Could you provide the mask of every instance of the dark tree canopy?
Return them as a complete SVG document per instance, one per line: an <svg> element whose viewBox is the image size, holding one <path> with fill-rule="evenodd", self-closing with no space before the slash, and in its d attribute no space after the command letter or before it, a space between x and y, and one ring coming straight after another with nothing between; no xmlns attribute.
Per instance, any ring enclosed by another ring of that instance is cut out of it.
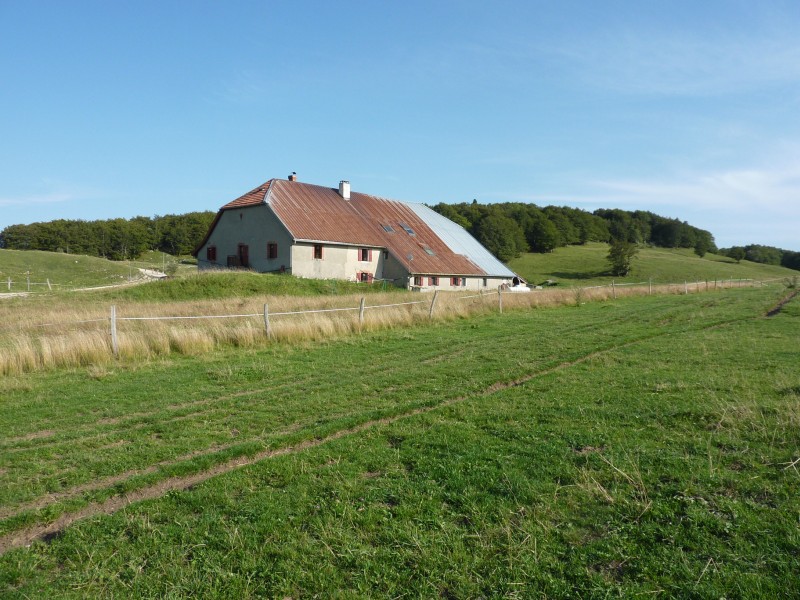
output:
<svg viewBox="0 0 800 600"><path fill-rule="evenodd" d="M576 208L552 206L541 208L534 204L516 203L501 203L482 205L473 200L471 203L439 204L432 208L438 212L456 222L480 240L481 223L490 214L502 214L516 224L523 233L527 246L519 251L546 253L563 246L584 244L588 242L610 242L617 240L635 244L677 248L693 248L700 256L716 250L712 234L675 219L670 219L645 211L632 212L619 209L600 209L592 213ZM516 232L509 231L509 237L516 238Z"/></svg>
<svg viewBox="0 0 800 600"><path fill-rule="evenodd" d="M89 255L119 260L134 258L149 250L158 250L175 255L188 255L198 245L208 230L215 213L208 211L176 215L156 216L152 218L140 216L130 219L120 218L100 221L60 220L33 223L28 225L10 225L0 232L0 248L24 250L28 249Z"/></svg>
<svg viewBox="0 0 800 600"><path fill-rule="evenodd" d="M633 260L638 252L638 247L635 243L625 240L620 240L616 239L611 241L609 251L607 258L611 266L611 275L624 277L630 272Z"/></svg>

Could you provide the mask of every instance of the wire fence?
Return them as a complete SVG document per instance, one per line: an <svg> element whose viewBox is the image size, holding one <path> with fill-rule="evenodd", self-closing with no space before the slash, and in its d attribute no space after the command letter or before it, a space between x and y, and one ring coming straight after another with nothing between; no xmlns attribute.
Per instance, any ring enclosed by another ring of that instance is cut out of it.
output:
<svg viewBox="0 0 800 600"><path fill-rule="evenodd" d="M427 317L433 319L441 291L437 290L428 298L413 301L366 305L366 297L361 297L358 306L301 310L287 310L271 312L268 304L263 304L263 311L225 314L175 315L151 316L119 314L115 305L110 307L110 317L38 324L33 326L37 328L60 327L101 323L108 323L111 342L111 350L115 356L119 356L119 329L126 322L140 322L251 319L263 319L263 325L267 338L273 339L273 320L305 315L318 315L340 313L358 313L357 322L359 327L364 326L366 311L395 309L417 306L427 308ZM572 292L576 300L591 290L610 289L610 296L617 299L617 291L637 287L641 289L640 293L692 293L742 287L764 286L779 281L784 282L785 278L762 280L729 278L724 280L708 280L678 283L656 284L652 281L618 283L614 281L604 285L567 288L559 288L562 292L567 291ZM448 300L461 301L480 298L483 304L490 300L502 314L504 296L519 297L521 292L499 289L495 290L482 290L475 294L459 295L447 293ZM541 294L540 289L534 289L524 294ZM54 285L48 281L47 285Z"/></svg>
<svg viewBox="0 0 800 600"><path fill-rule="evenodd" d="M221 345L232 344L239 346L256 345L266 341L323 340L343 334L382 329L401 324L466 317L487 311L502 314L505 308L524 309L581 304L630 296L703 293L734 288L768 286L778 281L788 287L797 287L797 278L784 277L764 280L742 279L708 280L665 284L650 281L611 283L597 286L532 289L524 293L503 288L453 291L437 290L399 298L391 296L341 296L312 299L268 297L274 308L257 298L246 301L235 299L212 303L204 315L202 305L160 304L152 308L140 303L122 305L123 315L116 305L75 306L75 313L59 305L52 308L52 315L37 323L27 315L9 319L0 326L0 376L56 366L100 365L116 358L150 357L175 352L186 354L209 351ZM228 311L226 304L234 301L244 309ZM367 305L368 297L377 303Z"/></svg>

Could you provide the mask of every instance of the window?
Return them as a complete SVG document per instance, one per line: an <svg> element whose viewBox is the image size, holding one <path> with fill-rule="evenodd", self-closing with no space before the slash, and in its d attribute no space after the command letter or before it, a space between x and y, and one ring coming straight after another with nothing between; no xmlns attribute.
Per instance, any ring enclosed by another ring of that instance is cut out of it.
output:
<svg viewBox="0 0 800 600"><path fill-rule="evenodd" d="M278 246L276 242L268 242L267 247L267 259L278 259Z"/></svg>
<svg viewBox="0 0 800 600"><path fill-rule="evenodd" d="M372 258L372 253L371 249L363 248L359 248L359 261L366 262L371 262Z"/></svg>
<svg viewBox="0 0 800 600"><path fill-rule="evenodd" d="M488 285L488 278L483 278L483 283L482 281L483 287L487 287Z"/></svg>
<svg viewBox="0 0 800 600"><path fill-rule="evenodd" d="M412 236L416 235L415 234L414 230L406 224L404 223L399 223L399 226L408 234Z"/></svg>
<svg viewBox="0 0 800 600"><path fill-rule="evenodd" d="M451 280L451 286L454 287L459 287L461 284L461 278L459 277L452 277Z"/></svg>
<svg viewBox="0 0 800 600"><path fill-rule="evenodd" d="M435 255L434 251L428 246L426 245L422 245L423 250L429 255Z"/></svg>
<svg viewBox="0 0 800 600"><path fill-rule="evenodd" d="M323 248L322 244L314 244L313 249L313 258L321 260L323 257Z"/></svg>
<svg viewBox="0 0 800 600"><path fill-rule="evenodd" d="M423 284L423 280L422 276L415 276L414 279L414 286L421 287Z"/></svg>
<svg viewBox="0 0 800 600"><path fill-rule="evenodd" d="M216 262L217 258L217 250L216 246L208 246L207 249L207 261L212 262Z"/></svg>
<svg viewBox="0 0 800 600"><path fill-rule="evenodd" d="M385 232L390 233L394 233L394 230L391 225L385 224L382 225L382 226Z"/></svg>
<svg viewBox="0 0 800 600"><path fill-rule="evenodd" d="M372 278L372 274L368 272L361 272L359 275L359 281L367 283L371 282Z"/></svg>
<svg viewBox="0 0 800 600"><path fill-rule="evenodd" d="M429 277L429 285L432 286L438 286L439 284L439 278L436 276L433 276Z"/></svg>

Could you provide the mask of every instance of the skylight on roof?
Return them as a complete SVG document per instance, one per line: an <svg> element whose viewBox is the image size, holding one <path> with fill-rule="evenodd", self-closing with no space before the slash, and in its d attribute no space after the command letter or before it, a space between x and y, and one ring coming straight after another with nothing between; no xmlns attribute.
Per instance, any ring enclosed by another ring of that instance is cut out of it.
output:
<svg viewBox="0 0 800 600"><path fill-rule="evenodd" d="M423 245L422 247L423 249L427 254L432 256L435 255L434 251L428 246L427 245Z"/></svg>
<svg viewBox="0 0 800 600"><path fill-rule="evenodd" d="M382 226L385 232L390 233L394 233L394 230L391 225L386 224L382 225Z"/></svg>
<svg viewBox="0 0 800 600"><path fill-rule="evenodd" d="M416 235L415 234L414 230L406 224L404 223L399 223L399 226L408 234L412 236Z"/></svg>

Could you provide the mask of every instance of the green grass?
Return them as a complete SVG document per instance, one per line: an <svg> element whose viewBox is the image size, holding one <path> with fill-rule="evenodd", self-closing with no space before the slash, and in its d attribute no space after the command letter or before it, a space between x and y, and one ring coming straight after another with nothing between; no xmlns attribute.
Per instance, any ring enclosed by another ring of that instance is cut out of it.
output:
<svg viewBox="0 0 800 600"><path fill-rule="evenodd" d="M368 285L336 280L302 279L290 275L264 274L244 272L219 271L198 273L181 277L149 282L138 286L115 290L109 290L97 294L98 298L153 302L218 299L234 297L243 298L268 295L316 296L367 293L376 293L384 290L383 286L378 284ZM398 289L391 285L388 290Z"/></svg>
<svg viewBox="0 0 800 600"><path fill-rule="evenodd" d="M26 273L30 273L31 283L43 284L49 279L55 290L125 283L131 275L135 276L137 272L136 268L131 269L127 263L110 261L106 259L77 255L38 251L24 251L0 249L0 292L8 292L7 279L12 278L12 292L27 291ZM47 285L32 286L31 291L48 291Z"/></svg>
<svg viewBox="0 0 800 600"><path fill-rule="evenodd" d="M509 267L534 285L549 280L567 286L608 285L613 279L617 281L645 282L652 279L653 283L675 283L711 280L746 279L762 280L786 277L795 277L800 274L796 271L777 266L754 263L744 260L738 264L726 257L710 254L700 258L690 249L642 248L634 260L631 273L625 278L614 278L609 273L610 266L607 260L608 244L590 243L582 246L572 246L556 249L553 253L539 254L528 253L509 262Z"/></svg>
<svg viewBox="0 0 800 600"><path fill-rule="evenodd" d="M0 536L78 511L97 501L268 450L310 445L101 516L75 523L53 538L0 556L0 595L7 597L481 597L797 597L800 544L797 458L800 444L800 375L797 370L800 300L794 299L774 318L763 317L783 292L773 287L680 296L659 296L487 316L424 327L368 334L336 342L173 359L137 368L61 371L0 380L4 409L0 414Z"/></svg>

